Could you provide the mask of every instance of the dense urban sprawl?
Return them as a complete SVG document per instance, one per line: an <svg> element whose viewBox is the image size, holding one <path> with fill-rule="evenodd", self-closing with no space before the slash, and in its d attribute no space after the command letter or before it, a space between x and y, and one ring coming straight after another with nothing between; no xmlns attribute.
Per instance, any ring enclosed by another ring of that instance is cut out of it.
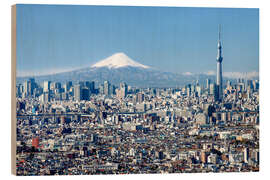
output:
<svg viewBox="0 0 270 180"><path fill-rule="evenodd" d="M17 84L17 175L57 175L96 174L176 173L185 172L236 172L259 171L259 84L257 80L248 80L228 81L224 89L222 101L218 101L216 84L207 79L205 84L189 84L181 88L138 88L122 83L117 87L106 81L96 89L95 82L54 82L46 81L39 84L33 78L28 80L23 84Z"/></svg>

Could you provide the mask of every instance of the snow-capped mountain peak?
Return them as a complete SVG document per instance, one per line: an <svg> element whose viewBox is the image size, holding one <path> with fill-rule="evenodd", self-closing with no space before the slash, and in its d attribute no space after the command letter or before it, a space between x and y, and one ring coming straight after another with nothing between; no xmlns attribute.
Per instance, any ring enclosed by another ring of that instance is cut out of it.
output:
<svg viewBox="0 0 270 180"><path fill-rule="evenodd" d="M133 60L126 55L127 54L121 53L116 53L111 56L103 60L102 60L91 66L93 68L107 67L108 68L120 68L129 66L134 67L145 68L143 69L151 68L147 66L139 63Z"/></svg>

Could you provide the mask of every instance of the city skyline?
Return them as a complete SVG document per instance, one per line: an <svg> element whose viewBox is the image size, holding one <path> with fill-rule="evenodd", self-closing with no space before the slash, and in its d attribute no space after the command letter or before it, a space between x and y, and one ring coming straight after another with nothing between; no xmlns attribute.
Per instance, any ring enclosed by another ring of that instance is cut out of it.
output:
<svg viewBox="0 0 270 180"><path fill-rule="evenodd" d="M88 67L101 60L117 52L123 52L129 55L133 59L145 65L171 72L184 73L204 73L212 74L216 67L212 65L216 58L216 44L218 36L218 24L222 24L222 28L223 32L222 36L226 61L224 65L224 75L229 74L254 73L258 75L259 68L258 57L258 9L206 8L183 8L161 7L128 7L106 6L102 7L92 6L58 6L50 5L46 6L32 5L27 6L18 5L18 26L20 30L18 32L17 71L19 76L50 72L58 72L76 69L82 67ZM50 12L50 16L43 16L46 12ZM245 66L241 65L245 62Z"/></svg>
<svg viewBox="0 0 270 180"><path fill-rule="evenodd" d="M256 22L258 10L254 9L181 8L147 7L68 6L17 5L16 12L18 21L16 28L17 55L14 62L18 62L12 91L16 97L13 101L15 142L14 160L15 174L20 176L41 175L141 174L232 172L258 172L260 168L260 143L259 139L260 113L259 97L260 83L258 78L258 38ZM30 70L57 74L40 76L18 77L20 70L25 69L31 64ZM75 69L79 66L84 67L90 56L92 60L88 67L64 73L52 72L57 68L71 67ZM235 73L243 74L240 70L251 72L257 76L231 77ZM79 57L78 61L71 60Z"/></svg>

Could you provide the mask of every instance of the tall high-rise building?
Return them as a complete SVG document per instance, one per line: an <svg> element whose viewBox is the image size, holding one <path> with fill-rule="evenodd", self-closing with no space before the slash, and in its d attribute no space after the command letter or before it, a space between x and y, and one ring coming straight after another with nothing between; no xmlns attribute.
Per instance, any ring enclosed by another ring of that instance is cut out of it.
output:
<svg viewBox="0 0 270 180"><path fill-rule="evenodd" d="M107 95L111 95L110 89L111 90L110 86L111 86L109 82L110 81L104 81L104 94Z"/></svg>
<svg viewBox="0 0 270 180"><path fill-rule="evenodd" d="M206 79L206 89L210 89L209 88L211 81L210 79Z"/></svg>
<svg viewBox="0 0 270 180"><path fill-rule="evenodd" d="M51 81L44 81L43 90L45 92L49 92L51 87L50 88L51 84Z"/></svg>
<svg viewBox="0 0 270 180"><path fill-rule="evenodd" d="M222 77L222 59L223 61L222 53L221 38L220 40L221 32L221 28L219 25L218 41L218 45L217 62L217 80L216 84L217 86L217 99L218 101L222 101L223 97L223 89L222 80L223 82Z"/></svg>
<svg viewBox="0 0 270 180"><path fill-rule="evenodd" d="M215 87L216 89L215 84L211 83L209 86L209 91L210 95L214 95L216 90Z"/></svg>
<svg viewBox="0 0 270 180"><path fill-rule="evenodd" d="M64 86L64 90L65 92L69 92L72 86L72 81L69 81L65 83Z"/></svg>
<svg viewBox="0 0 270 180"><path fill-rule="evenodd" d="M95 91L95 82L94 81L88 82L90 81L86 81L85 84L85 86L89 89L90 93L94 93Z"/></svg>
<svg viewBox="0 0 270 180"><path fill-rule="evenodd" d="M55 82L55 84L54 88L57 89L61 89L61 83L59 82Z"/></svg>
<svg viewBox="0 0 270 180"><path fill-rule="evenodd" d="M110 95L114 95L115 93L115 89L116 89L114 85L110 85L110 91L109 89Z"/></svg>
<svg viewBox="0 0 270 180"><path fill-rule="evenodd" d="M30 80L25 81L24 86L24 92L25 96L32 96L35 88L36 88L36 86L35 79L33 78L28 79Z"/></svg>
<svg viewBox="0 0 270 180"><path fill-rule="evenodd" d="M209 94L214 96L215 101L219 101L218 87L215 83L211 83L209 87Z"/></svg>
<svg viewBox="0 0 270 180"><path fill-rule="evenodd" d="M16 84L16 97L21 97L21 96L23 92L23 88L22 84L18 84L17 86Z"/></svg>
<svg viewBox="0 0 270 180"><path fill-rule="evenodd" d="M82 99L82 88L80 84L78 84L74 86L74 99L78 101L81 101Z"/></svg>
<svg viewBox="0 0 270 180"><path fill-rule="evenodd" d="M95 82L93 80L90 84L90 89L91 93L95 93Z"/></svg>
<svg viewBox="0 0 270 180"><path fill-rule="evenodd" d="M89 90L90 88L90 83L91 85L90 81L85 81L85 85Z"/></svg>
<svg viewBox="0 0 270 180"><path fill-rule="evenodd" d="M195 91L195 85L191 85L191 92L194 93Z"/></svg>
<svg viewBox="0 0 270 180"><path fill-rule="evenodd" d="M42 97L42 101L45 103L50 102L51 99L50 96L51 98L50 91L47 92L43 93Z"/></svg>
<svg viewBox="0 0 270 180"><path fill-rule="evenodd" d="M199 86L196 86L196 95L200 97L201 95L201 86L197 85Z"/></svg>
<svg viewBox="0 0 270 180"><path fill-rule="evenodd" d="M101 84L99 85L99 89L98 89L100 94L104 94L104 86L105 85Z"/></svg>
<svg viewBox="0 0 270 180"><path fill-rule="evenodd" d="M186 91L186 95L189 96L191 95L191 85L189 84L185 87Z"/></svg>
<svg viewBox="0 0 270 180"><path fill-rule="evenodd" d="M89 88L85 87L84 86L81 90L81 100L89 100L90 98L90 92Z"/></svg>
<svg viewBox="0 0 270 180"><path fill-rule="evenodd" d="M127 96L127 91L128 87L127 87L126 83L120 83L120 87L117 89L115 91L118 98L123 99Z"/></svg>
<svg viewBox="0 0 270 180"><path fill-rule="evenodd" d="M126 83L120 83L120 85L121 97L124 98L127 96L127 87Z"/></svg>

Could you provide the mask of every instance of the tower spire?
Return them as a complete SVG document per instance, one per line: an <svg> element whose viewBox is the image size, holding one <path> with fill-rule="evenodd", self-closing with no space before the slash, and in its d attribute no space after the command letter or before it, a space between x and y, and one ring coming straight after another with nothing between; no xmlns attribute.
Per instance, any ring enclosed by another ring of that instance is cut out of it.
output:
<svg viewBox="0 0 270 180"><path fill-rule="evenodd" d="M219 24L218 39L219 43L220 41L221 37L220 39L221 35L221 24Z"/></svg>
<svg viewBox="0 0 270 180"><path fill-rule="evenodd" d="M219 23L218 30L218 48L221 49L221 26Z"/></svg>
<svg viewBox="0 0 270 180"><path fill-rule="evenodd" d="M218 50L217 57L217 61L220 61L221 62L223 58L222 57L222 53L221 38L221 26L219 23L218 30Z"/></svg>
<svg viewBox="0 0 270 180"><path fill-rule="evenodd" d="M223 95L223 87L222 80L223 82L222 73L222 61L223 59L222 54L221 37L221 26L219 23L218 34L218 45L217 60L216 58L217 62L217 83L216 81L217 87L217 93L215 99L219 101L222 101Z"/></svg>

